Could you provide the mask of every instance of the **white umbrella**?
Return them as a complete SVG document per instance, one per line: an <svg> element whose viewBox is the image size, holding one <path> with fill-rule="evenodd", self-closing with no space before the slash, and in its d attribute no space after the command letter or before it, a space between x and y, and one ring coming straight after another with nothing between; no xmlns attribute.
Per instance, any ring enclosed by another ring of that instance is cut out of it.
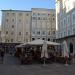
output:
<svg viewBox="0 0 75 75"><path fill-rule="evenodd" d="M42 45L44 40L39 39L35 40L27 43L30 45Z"/></svg>
<svg viewBox="0 0 75 75"><path fill-rule="evenodd" d="M18 45L17 44L16 48L20 47L24 47L22 46L26 45L26 43Z"/></svg>
<svg viewBox="0 0 75 75"><path fill-rule="evenodd" d="M65 57L69 57L69 51L66 41L64 41L63 44L63 49L62 53L64 57L67 56Z"/></svg>
<svg viewBox="0 0 75 75"><path fill-rule="evenodd" d="M43 45L44 41L44 40L38 39L33 41L27 43L27 44L34 45ZM60 43L53 42L49 41L45 41L48 45L60 45Z"/></svg>
<svg viewBox="0 0 75 75"><path fill-rule="evenodd" d="M43 57L48 58L48 54L47 47L47 42L45 40L43 43L41 55L41 59Z"/></svg>
<svg viewBox="0 0 75 75"><path fill-rule="evenodd" d="M60 45L60 43L53 42L49 41L47 41L47 44L50 45L55 45L53 46L57 45Z"/></svg>
<svg viewBox="0 0 75 75"><path fill-rule="evenodd" d="M44 41L43 43L41 55L41 58L44 58L44 65L45 67L45 62L46 58L48 58L47 46L47 41Z"/></svg>

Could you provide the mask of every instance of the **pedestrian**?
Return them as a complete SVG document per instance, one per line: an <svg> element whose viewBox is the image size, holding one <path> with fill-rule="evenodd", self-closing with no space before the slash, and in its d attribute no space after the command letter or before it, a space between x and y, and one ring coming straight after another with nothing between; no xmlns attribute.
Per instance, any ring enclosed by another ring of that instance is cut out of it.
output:
<svg viewBox="0 0 75 75"><path fill-rule="evenodd" d="M69 56L69 64L72 64L73 62L73 53L70 53Z"/></svg>
<svg viewBox="0 0 75 75"><path fill-rule="evenodd" d="M4 54L4 50L1 50L1 56L3 62Z"/></svg>

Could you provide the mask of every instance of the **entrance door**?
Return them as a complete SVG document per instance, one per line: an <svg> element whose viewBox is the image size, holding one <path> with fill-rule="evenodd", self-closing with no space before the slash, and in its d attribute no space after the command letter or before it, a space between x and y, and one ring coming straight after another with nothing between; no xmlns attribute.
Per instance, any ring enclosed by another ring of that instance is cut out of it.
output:
<svg viewBox="0 0 75 75"><path fill-rule="evenodd" d="M70 53L73 53L73 44L71 42L69 46L70 47L69 51L70 49Z"/></svg>

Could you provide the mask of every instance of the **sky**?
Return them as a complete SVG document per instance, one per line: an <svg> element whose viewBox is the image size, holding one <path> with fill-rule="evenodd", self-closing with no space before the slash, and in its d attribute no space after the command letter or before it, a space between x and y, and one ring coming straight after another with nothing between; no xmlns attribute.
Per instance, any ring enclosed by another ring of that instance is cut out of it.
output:
<svg viewBox="0 0 75 75"><path fill-rule="evenodd" d="M1 10L10 10L8 9L17 10L31 10L31 8L45 8L52 9L53 8L54 10L55 6L55 0L0 0L0 26L1 24L1 13L2 15Z"/></svg>

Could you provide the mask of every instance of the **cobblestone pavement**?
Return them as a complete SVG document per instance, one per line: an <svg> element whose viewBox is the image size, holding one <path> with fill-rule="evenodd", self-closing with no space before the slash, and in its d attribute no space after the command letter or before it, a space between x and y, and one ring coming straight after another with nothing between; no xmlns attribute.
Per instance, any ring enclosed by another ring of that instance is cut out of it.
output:
<svg viewBox="0 0 75 75"><path fill-rule="evenodd" d="M63 64L55 64L57 63L50 64L43 66L42 64L36 65L31 64L33 65L19 65L18 61L17 63L16 60L17 59L12 56L8 54L6 55L5 55L3 64L0 64L0 75L75 75L75 64L70 65L66 66ZM14 59L15 61L13 61Z"/></svg>
<svg viewBox="0 0 75 75"><path fill-rule="evenodd" d="M75 75L75 65L65 66L66 65L55 64L52 64L44 66L40 65L0 65L0 75Z"/></svg>
<svg viewBox="0 0 75 75"><path fill-rule="evenodd" d="M10 54L5 54L3 64L8 65L16 65L20 64L20 63L19 59Z"/></svg>

